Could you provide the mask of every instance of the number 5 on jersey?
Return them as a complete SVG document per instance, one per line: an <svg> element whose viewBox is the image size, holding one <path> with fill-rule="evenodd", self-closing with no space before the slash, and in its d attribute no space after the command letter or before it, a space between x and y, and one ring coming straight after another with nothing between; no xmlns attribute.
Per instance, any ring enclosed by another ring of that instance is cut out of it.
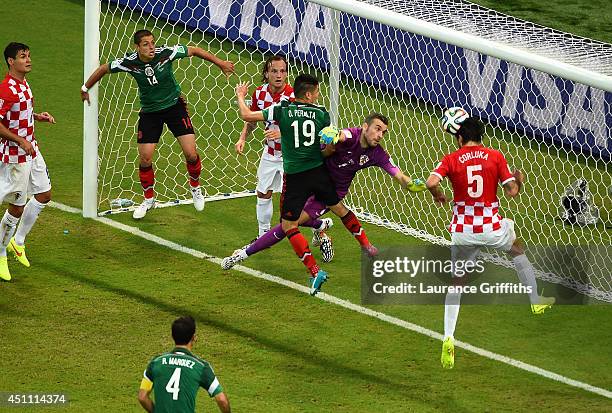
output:
<svg viewBox="0 0 612 413"><path fill-rule="evenodd" d="M466 167L468 188L467 191L468 195L473 198L478 198L482 196L483 192L483 177L478 174L473 173L482 170L482 165L471 165ZM474 191L471 184L476 183L476 188Z"/></svg>

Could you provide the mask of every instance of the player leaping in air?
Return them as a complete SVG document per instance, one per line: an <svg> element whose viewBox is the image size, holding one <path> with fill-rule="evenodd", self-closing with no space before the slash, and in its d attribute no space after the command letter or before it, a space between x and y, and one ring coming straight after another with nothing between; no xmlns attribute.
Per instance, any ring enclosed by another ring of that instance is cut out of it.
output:
<svg viewBox="0 0 612 413"><path fill-rule="evenodd" d="M389 121L387 117L378 113L372 113L366 117L362 126L342 130L337 144L327 145L323 154L326 158L325 164L335 185L338 197L342 199L346 196L353 180L359 170L374 166L380 167L397 181L405 189L411 192L420 192L426 189L424 182L417 179L413 180L402 172L393 162L389 155L379 143L387 133ZM286 236L280 224L244 248L238 250L231 256L224 258L221 265L227 270L250 256L279 242ZM312 196L307 201L299 220L300 225L316 228L328 225L320 217L328 211L325 205ZM326 253L333 255L333 251L321 250L325 261L329 261L331 257L325 257Z"/></svg>
<svg viewBox="0 0 612 413"><path fill-rule="evenodd" d="M282 228L299 258L308 269L311 276L309 283L312 295L316 294L327 279L327 273L319 268L310 250L308 243L298 229L298 221L308 198L313 195L339 217L349 231L353 234L364 250L371 254L375 252L375 248L370 243L363 228L354 214L341 203L329 174L323 163L323 156L320 149L319 133L330 124L329 114L324 107L316 105L319 95L319 82L314 76L302 74L295 79L294 86L295 102L285 101L260 111L252 112L245 102L245 97L248 92L248 83L237 84L236 91L241 119L247 122L274 120L278 122L281 133L281 143L285 176L283 190L281 197L281 219Z"/></svg>
<svg viewBox="0 0 612 413"><path fill-rule="evenodd" d="M513 221L498 215L499 203L497 196L497 187L500 182L507 196L516 197L519 193L524 182L524 175L519 171L510 172L506 159L501 152L483 146L481 142L484 131L484 124L477 117L470 117L461 123L456 136L459 149L443 158L430 175L426 184L435 201L442 204L448 201L439 184L447 176L453 188L453 216L449 229L451 233L451 255L453 260L474 261L481 247L488 247L505 251L511 255L520 281L526 286L531 287L530 299L532 313L541 314L555 302L554 298L540 297L537 292L537 285L533 268L516 236ZM461 293L449 292L445 298L444 337L441 361L443 368L452 368L454 364L454 333L459 311Z"/></svg>
<svg viewBox="0 0 612 413"><path fill-rule="evenodd" d="M155 205L153 155L163 129L165 123L179 142L186 159L189 182L195 209L200 211L204 208L205 200L200 187L201 161L196 146L195 132L180 87L173 74L172 62L177 59L194 56L213 63L219 67L227 77L235 70L232 62L222 60L210 53L198 47L181 45L156 47L154 35L148 30L139 30L134 35L135 52L126 54L125 57L116 59L97 68L81 88L81 100L89 102L88 90L109 73L125 72L133 76L137 83L139 90L141 109L139 116L137 140L139 157L139 177L144 193L144 202L135 209L133 215L135 219L142 219Z"/></svg>

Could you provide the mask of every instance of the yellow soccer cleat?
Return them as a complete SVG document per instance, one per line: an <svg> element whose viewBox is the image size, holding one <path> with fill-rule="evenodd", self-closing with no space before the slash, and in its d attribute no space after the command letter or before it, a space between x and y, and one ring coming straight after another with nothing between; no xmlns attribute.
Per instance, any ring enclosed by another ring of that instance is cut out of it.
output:
<svg viewBox="0 0 612 413"><path fill-rule="evenodd" d="M554 297L545 297L541 296L540 299L540 303L538 304L532 304L531 307L532 313L535 315L539 315L544 314L545 310L546 310L552 307L552 306L555 302L556 301Z"/></svg>
<svg viewBox="0 0 612 413"><path fill-rule="evenodd" d="M11 277L8 266L8 261L6 256L2 257L0 257L0 279L7 281L11 281Z"/></svg>
<svg viewBox="0 0 612 413"><path fill-rule="evenodd" d="M26 255L25 250L25 245L21 246L17 245L15 241L14 236L10 241L7 247L7 251L11 251L14 255L17 261L26 267L30 267L30 263Z"/></svg>
<svg viewBox="0 0 612 413"><path fill-rule="evenodd" d="M454 339L451 337L447 337L443 342L443 346L442 350L441 361L442 367L446 369L452 369L454 366L454 358L455 354L454 347Z"/></svg>

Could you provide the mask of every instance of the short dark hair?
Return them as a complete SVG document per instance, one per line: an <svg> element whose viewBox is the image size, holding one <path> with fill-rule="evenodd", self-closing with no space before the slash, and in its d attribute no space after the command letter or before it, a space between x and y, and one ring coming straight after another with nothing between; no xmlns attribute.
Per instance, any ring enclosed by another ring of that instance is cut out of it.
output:
<svg viewBox="0 0 612 413"><path fill-rule="evenodd" d="M465 144L469 141L477 142L481 142L485 130L483 122L479 118L472 116L462 122L456 136L462 136Z"/></svg>
<svg viewBox="0 0 612 413"><path fill-rule="evenodd" d="M367 123L369 127L372 123L374 119L377 119L381 121L384 125L388 126L389 121L387 117L386 116L376 112L371 112L365 119L365 123Z"/></svg>
<svg viewBox="0 0 612 413"><path fill-rule="evenodd" d="M185 345L189 343L192 339L195 333L196 327L195 320L190 316L185 316L177 318L173 323L172 326L172 336L176 345Z"/></svg>
<svg viewBox="0 0 612 413"><path fill-rule="evenodd" d="M307 92L313 92L317 88L319 84L319 80L315 77L309 74L301 74L295 79L293 88L294 90L294 94L296 98L301 98L305 96Z"/></svg>
<svg viewBox="0 0 612 413"><path fill-rule="evenodd" d="M134 44L139 45L143 37L149 36L153 36L152 32L148 31L150 30L143 29L141 30L139 30L134 33L133 38Z"/></svg>
<svg viewBox="0 0 612 413"><path fill-rule="evenodd" d="M285 66L287 70L288 68L288 63L285 57L281 55L274 55L270 57L264 62L264 64L262 70L262 82L267 82L268 80L265 75L274 61L281 61L285 63Z"/></svg>
<svg viewBox="0 0 612 413"><path fill-rule="evenodd" d="M27 51L31 49L26 44L15 42L11 42L5 47L4 52L4 56L7 66L9 66L8 63L8 59L10 58L15 59L20 51Z"/></svg>

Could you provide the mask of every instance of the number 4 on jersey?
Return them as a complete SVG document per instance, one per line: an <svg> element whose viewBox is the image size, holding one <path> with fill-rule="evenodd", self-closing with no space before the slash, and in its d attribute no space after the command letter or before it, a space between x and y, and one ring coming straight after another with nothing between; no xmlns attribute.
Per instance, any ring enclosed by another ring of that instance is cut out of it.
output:
<svg viewBox="0 0 612 413"><path fill-rule="evenodd" d="M167 392L172 394L173 401L174 400L178 400L180 388L179 386L180 382L181 370L180 368L176 368L173 373L165 388Z"/></svg>

